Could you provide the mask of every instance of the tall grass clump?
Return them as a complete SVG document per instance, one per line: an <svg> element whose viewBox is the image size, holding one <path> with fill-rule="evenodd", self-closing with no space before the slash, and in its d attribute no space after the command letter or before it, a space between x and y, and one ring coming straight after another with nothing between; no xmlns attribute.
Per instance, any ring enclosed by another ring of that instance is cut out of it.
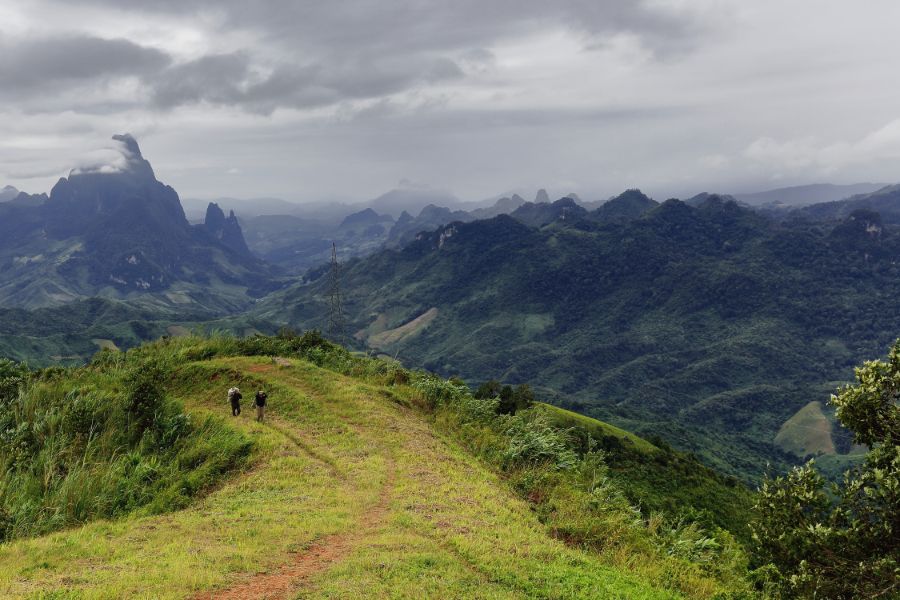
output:
<svg viewBox="0 0 900 600"><path fill-rule="evenodd" d="M620 485L610 475L605 453L579 430L552 426L542 411L533 409L518 411L513 415L498 413L497 398L477 399L463 382L456 379L444 380L429 373L411 373L411 383L425 408L432 411L439 426L501 472L520 494L531 501L540 518L554 535L570 544L595 550L616 564L634 569L688 595L703 597L740 597L751 594L746 576L747 560L743 548L730 533L719 528L707 529L691 517L689 509L680 515L652 514L648 516L630 502Z"/></svg>
<svg viewBox="0 0 900 600"><path fill-rule="evenodd" d="M102 351L89 366L72 369L54 368L32 372L23 366L0 360L0 541L36 535L102 518L118 516L140 509L156 513L183 507L198 494L210 488L228 472L241 465L249 453L250 440L218 419L191 419L180 404L167 396L165 387L171 372L165 356L146 349L125 354Z"/></svg>

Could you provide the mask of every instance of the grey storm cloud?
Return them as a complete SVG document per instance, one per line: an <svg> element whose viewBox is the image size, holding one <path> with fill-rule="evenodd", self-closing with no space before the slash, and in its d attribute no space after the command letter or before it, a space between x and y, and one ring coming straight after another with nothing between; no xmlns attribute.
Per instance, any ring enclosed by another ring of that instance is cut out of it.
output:
<svg viewBox="0 0 900 600"><path fill-rule="evenodd" d="M182 193L196 195L281 195L297 199L373 195L408 177L472 198L543 186L596 199L635 186L660 197L703 191L733 192L814 182L894 181L900 167L900 85L894 84L900 40L892 29L900 17L900 2L880 0L852 4L841 0L689 0L256 0L27 0L0 0L0 183L45 192L54 178L38 176L77 164L77 157L105 143L115 131L133 131L159 173Z"/></svg>
<svg viewBox="0 0 900 600"><path fill-rule="evenodd" d="M281 63L266 73L260 72L247 51L205 57L169 68L151 83L154 104L167 109L181 104L204 101L215 104L242 106L253 111L267 113L280 106L304 108L333 104L344 100L374 98L403 90L417 83L429 83L462 77L464 73L455 62L446 58L423 59L415 57L374 60L365 58L336 61L329 64L318 63L300 64Z"/></svg>
<svg viewBox="0 0 900 600"><path fill-rule="evenodd" d="M18 40L0 38L0 79L3 83L0 89L5 93L25 94L31 91L51 89L55 86L107 78L126 76L144 77L158 72L171 62L171 58L165 53L155 49L143 47L125 39L105 39L80 35L60 38L45 38Z"/></svg>
<svg viewBox="0 0 900 600"><path fill-rule="evenodd" d="M137 11L173 13L221 12L227 27L259 27L274 37L333 47L376 49L380 47L395 49L449 48L473 44L524 28L560 23L589 34L607 34L611 32L628 31L645 38L650 46L662 48L671 45L683 46L686 39L696 37L704 27L703 21L692 12L672 9L666 10L661 3L644 0L610 1L588 0L457 0L453 2L438 0L408 0L400 2L386 2L378 0L347 0L339 2L305 2L293 0L273 0L254 2L239 0L160 0L150 3L139 0L92 0L93 3L118 8L128 6Z"/></svg>
<svg viewBox="0 0 900 600"><path fill-rule="evenodd" d="M645 2L613 2L509 0L443 2L439 0L391 3L360 0L345 2L313 2L277 1L259 2L196 0L146 2L93 0L93 4L119 9L128 5L137 13L183 15L211 12L221 15L221 29L251 29L271 45L267 57L260 56L249 47L174 64L159 72L149 72L145 67L162 65L170 59L157 51L133 45L122 49L121 57L110 66L121 66L123 76L131 59L136 74L143 75L152 107L165 108L199 102L243 107L249 111L268 113L279 107L316 107L351 100L377 98L416 87L465 77L464 63L477 69L476 56L487 60L491 54L482 48L498 38L562 25L584 37L585 48L602 46L606 35L632 33L653 51L670 53L696 42L701 28L696 20L683 12L651 10ZM52 60L36 61L32 68L24 70L37 82L49 70L66 71ZM32 45L18 51L25 56L40 49ZM104 42L92 40L99 51ZM77 68L88 71L81 62Z"/></svg>
<svg viewBox="0 0 900 600"><path fill-rule="evenodd" d="M415 84L425 84L464 77L464 73L457 63L445 57L387 55L358 57L347 55L317 62L255 61L251 52L244 50L223 54L208 55L182 63L175 63L170 55L157 49L141 46L128 40L79 36L60 39L34 39L15 42L8 40L0 41L0 95L19 97L50 92L56 88L128 77L140 80L147 89L151 105L160 108L170 108L189 103L205 102L224 105L241 106L251 111L268 113L279 107L312 107L337 103L345 100L373 98L401 91ZM98 107L79 105L72 106L88 112L97 109L103 111L131 109L134 104L102 102Z"/></svg>

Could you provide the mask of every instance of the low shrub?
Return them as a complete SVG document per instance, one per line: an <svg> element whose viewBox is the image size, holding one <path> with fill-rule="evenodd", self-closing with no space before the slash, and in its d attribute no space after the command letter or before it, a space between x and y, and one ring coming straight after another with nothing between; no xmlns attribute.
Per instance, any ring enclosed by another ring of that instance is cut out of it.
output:
<svg viewBox="0 0 900 600"><path fill-rule="evenodd" d="M594 437L577 428L563 428L552 425L541 410L524 408L507 415L500 409L501 395L484 386L476 395L460 380L445 380L427 373L417 372L411 375L411 386L417 392L420 406L432 412L437 426L450 434L472 452L505 475L515 490L532 503L540 518L552 534L570 544L593 549L611 560L639 570L667 586L691 596L749 598L753 596L747 576L747 558L743 548L728 531L701 526L701 516L689 510L677 515L654 514L646 516L630 502L621 485L612 477L603 451Z"/></svg>
<svg viewBox="0 0 900 600"><path fill-rule="evenodd" d="M244 435L226 426L224 421L210 419L195 425L179 403L167 397L165 386L170 375L166 352L146 348L124 353L100 352L88 366L80 369L51 369L32 373L20 365L0 364L0 533L0 540L36 535L99 518L119 516L141 508L155 513L180 508L244 462L252 445Z"/></svg>

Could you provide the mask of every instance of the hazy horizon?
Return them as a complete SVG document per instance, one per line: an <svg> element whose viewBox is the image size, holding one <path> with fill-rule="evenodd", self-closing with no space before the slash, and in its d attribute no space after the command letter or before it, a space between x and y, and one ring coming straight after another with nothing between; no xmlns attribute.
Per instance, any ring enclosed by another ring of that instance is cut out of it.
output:
<svg viewBox="0 0 900 600"><path fill-rule="evenodd" d="M463 201L477 201L515 191L530 199L536 189L547 188L552 199L575 191L585 200L599 200L636 186L657 199L703 192L744 193L814 183L895 182L900 160L900 91L891 66L900 44L892 31L900 6L886 0L853 6L840 2L755 3L661 0L630 3L530 2L318 3L270 2L257 6L233 1L135 2L38 0L26 4L0 0L0 183L33 193L48 192L58 178L109 153L113 133L134 133L160 179L188 198L282 198L289 201L364 201L397 187L401 183L451 192Z"/></svg>

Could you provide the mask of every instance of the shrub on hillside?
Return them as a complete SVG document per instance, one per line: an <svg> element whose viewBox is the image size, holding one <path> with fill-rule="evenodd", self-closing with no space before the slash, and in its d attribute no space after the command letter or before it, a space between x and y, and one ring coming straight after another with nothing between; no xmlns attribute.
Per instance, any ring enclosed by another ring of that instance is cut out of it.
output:
<svg viewBox="0 0 900 600"><path fill-rule="evenodd" d="M25 365L16 363L7 359L0 359L0 403L6 404L12 401L18 393L20 387L26 380L29 376L29 371Z"/></svg>
<svg viewBox="0 0 900 600"><path fill-rule="evenodd" d="M161 369L154 365L140 365L129 372L125 379L125 408L128 419L129 430L138 439L156 423L164 404L164 393L162 382L164 375Z"/></svg>
<svg viewBox="0 0 900 600"><path fill-rule="evenodd" d="M821 598L888 598L900 595L900 407L897 400L900 395L900 343L900 339L891 349L888 361L869 361L856 370L857 383L840 389L831 399L840 422L854 433L854 441L870 448L862 465L845 473L843 484L826 491L825 479L816 471L813 460L783 476L765 480L759 493L753 530L757 562L765 567L764 573L769 582L782 597Z"/></svg>
<svg viewBox="0 0 900 600"><path fill-rule="evenodd" d="M485 399L497 399L498 402L496 410L498 414L505 414L514 415L519 410L524 410L532 406L534 402L534 395L530 387L526 384L520 384L514 388L509 385L501 385L497 380L489 380L478 387L474 394L474 398Z"/></svg>
<svg viewBox="0 0 900 600"><path fill-rule="evenodd" d="M705 528L689 514L668 516L657 513L648 518L630 502L619 483L611 477L600 442L580 429L555 427L537 410L517 410L515 415L499 414L501 386L488 382L473 394L464 383L418 372L412 376L412 385L418 392L425 407L434 411L439 425L452 431L465 446L506 474L514 488L531 501L541 519L554 535L572 544L589 547L612 556L628 555L628 561L644 560L649 570L669 587L700 596L711 596L716 586L710 587L710 577L742 595L749 584L744 580L747 570L746 553L726 530Z"/></svg>
<svg viewBox="0 0 900 600"><path fill-rule="evenodd" d="M507 469L538 465L546 465L556 470L564 470L573 469L578 463L578 456L568 443L565 432L551 426L542 418L528 419L519 416L512 416L498 420L498 428L509 440L508 445L503 455L503 466Z"/></svg>
<svg viewBox="0 0 900 600"><path fill-rule="evenodd" d="M192 497L215 484L223 475L240 464L249 453L250 441L218 420L209 419L194 425L178 403L167 397L164 387L168 379L166 349L163 345L145 347L127 353L101 352L90 365L81 369L53 370L31 373L19 365L0 364L0 540L35 535L97 518L118 516L142 507L155 512L183 507Z"/></svg>

